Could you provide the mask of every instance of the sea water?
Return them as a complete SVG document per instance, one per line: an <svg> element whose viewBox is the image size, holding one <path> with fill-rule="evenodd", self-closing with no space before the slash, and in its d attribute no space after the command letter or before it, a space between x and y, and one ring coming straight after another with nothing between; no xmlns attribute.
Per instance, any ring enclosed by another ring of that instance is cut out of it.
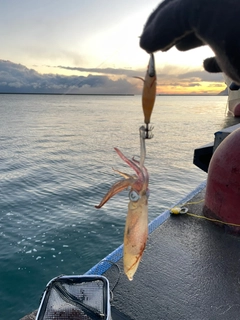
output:
<svg viewBox="0 0 240 320"><path fill-rule="evenodd" d="M128 192L124 191L114 197L100 210L94 209L112 184L120 178L111 167L133 174L113 150L116 146L128 157L139 157L139 128L143 123L143 117L140 96L78 96L56 95L0 95L0 281L0 319L16 320L37 309L42 292L50 279L61 274L83 274L122 243L128 200ZM154 138L146 141L147 155L145 163L150 175L149 222L180 200L207 178L207 174L192 164L194 149L214 140L214 132L237 122L233 118L225 115L227 97L213 96L190 97L184 96L157 96L152 118Z"/></svg>

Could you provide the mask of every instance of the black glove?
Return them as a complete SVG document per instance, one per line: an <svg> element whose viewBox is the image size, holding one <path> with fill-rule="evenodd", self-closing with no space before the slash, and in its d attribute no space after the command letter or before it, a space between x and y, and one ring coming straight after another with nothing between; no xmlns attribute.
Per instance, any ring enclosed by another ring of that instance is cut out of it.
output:
<svg viewBox="0 0 240 320"><path fill-rule="evenodd" d="M215 53L216 57L209 58L204 61L204 67L206 71L213 72L224 72L233 80L240 85L240 0L164 0L158 7L149 17L143 31L140 41L140 46L148 52L154 52L158 50L166 51L175 45L179 50L184 51L201 46L206 44L210 46Z"/></svg>
<svg viewBox="0 0 240 320"><path fill-rule="evenodd" d="M240 89L240 86L236 84L233 82L229 85L229 89L233 91L236 91Z"/></svg>

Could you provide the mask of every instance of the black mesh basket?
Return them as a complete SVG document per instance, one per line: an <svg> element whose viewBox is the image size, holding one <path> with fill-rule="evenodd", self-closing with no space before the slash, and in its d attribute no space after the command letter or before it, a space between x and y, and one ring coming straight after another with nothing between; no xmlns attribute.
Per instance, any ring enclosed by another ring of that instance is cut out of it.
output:
<svg viewBox="0 0 240 320"><path fill-rule="evenodd" d="M108 280L105 277L97 275L91 276L63 276L52 279L47 285L42 298L40 304L36 318L36 320L59 320L57 319L66 320L95 320L102 319L111 320L110 297Z"/></svg>

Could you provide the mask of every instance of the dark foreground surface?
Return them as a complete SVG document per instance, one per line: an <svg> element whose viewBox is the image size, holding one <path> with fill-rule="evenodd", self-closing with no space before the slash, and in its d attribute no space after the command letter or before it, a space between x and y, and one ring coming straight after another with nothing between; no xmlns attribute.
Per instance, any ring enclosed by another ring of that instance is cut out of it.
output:
<svg viewBox="0 0 240 320"><path fill-rule="evenodd" d="M112 315L113 320L124 319L144 320L148 319L171 320L216 320L236 320L240 319L240 238L227 233L225 229L205 220L199 219L185 215L177 215L169 218L149 235L148 243L138 270L131 283L122 272L122 259L107 270L104 274L109 280L110 286L113 290ZM203 202L195 204L186 204L190 212L201 215ZM191 202L197 202L204 198L205 189L192 198ZM35 319L29 315L24 320ZM120 275L118 267L121 271Z"/></svg>
<svg viewBox="0 0 240 320"><path fill-rule="evenodd" d="M147 248L142 261L133 281L129 282L123 274L114 290L114 298L112 303L118 310L132 319L156 319L169 320L184 319L189 320L224 319L240 319L240 238L226 233L224 229L208 221L186 216L171 216L168 220L153 232L149 238ZM196 205L188 205L189 212L201 214L203 202ZM114 276L112 267L104 274L111 282ZM204 190L191 200L196 201L204 198Z"/></svg>

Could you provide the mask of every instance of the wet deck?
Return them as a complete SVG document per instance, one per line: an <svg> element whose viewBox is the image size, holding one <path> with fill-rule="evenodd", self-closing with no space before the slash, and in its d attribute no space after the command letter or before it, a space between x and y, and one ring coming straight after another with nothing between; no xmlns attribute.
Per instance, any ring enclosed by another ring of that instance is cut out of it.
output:
<svg viewBox="0 0 240 320"><path fill-rule="evenodd" d="M207 320L205 319L232 320L239 319L240 309L240 238L226 233L225 229L215 225L211 222L187 216L171 216L149 236L147 248L142 261L133 281L129 282L125 276L121 275L119 282L114 291L114 297L112 305L128 319L151 319L174 320L179 319ZM201 215L203 202L197 204L187 205L189 212ZM104 275L113 283L116 278L116 271L111 267ZM192 198L191 202L197 202L204 198L205 189ZM118 264L122 266L122 260Z"/></svg>
<svg viewBox="0 0 240 320"><path fill-rule="evenodd" d="M134 280L130 282L122 272L122 258L118 260L122 250L121 246L105 259L113 261L113 264L101 263L90 270L89 273L103 273L109 280L111 289L113 286L112 316L113 320L128 319L191 320L209 320L213 319L224 320L230 319L235 320L239 319L240 305L240 237L228 234L225 229L205 220L199 219L185 215L170 216L169 212L165 212L150 225L150 233L146 249L139 267L135 275ZM204 199L205 189L203 185L198 191L189 195L184 202L192 202L196 204L186 204L190 212L201 215L203 203L198 201ZM35 319L28 315L23 320Z"/></svg>

